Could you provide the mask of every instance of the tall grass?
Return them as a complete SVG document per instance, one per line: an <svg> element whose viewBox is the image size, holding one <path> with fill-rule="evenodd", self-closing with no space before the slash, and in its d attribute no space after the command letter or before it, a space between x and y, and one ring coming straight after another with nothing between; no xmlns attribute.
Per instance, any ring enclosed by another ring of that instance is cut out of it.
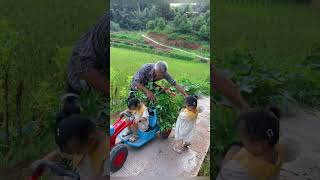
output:
<svg viewBox="0 0 320 180"><path fill-rule="evenodd" d="M1 167L8 167L20 161L24 161L31 159L40 158L41 154L52 149L54 143L51 133L54 117L50 117L53 111L57 109L59 105L59 94L64 91L66 77L64 76L67 69L65 65L70 57L70 47L66 50L61 50L67 52L59 52L59 47L68 46L72 46L97 20L106 10L107 2L95 0L88 2L84 0L74 1L50 0L46 1L36 0L27 1L9 0L0 0L0 21L6 21L13 32L17 33L16 39L14 39L16 46L8 51L15 56L9 60L13 65L14 74L9 77L10 82L16 82L23 81L24 86L22 94L22 107L21 113L23 129L25 130L22 137L18 137L16 131L16 114L15 97L17 85L13 83L8 87L10 100L9 108L10 138L10 144L8 148L0 147L0 151L2 162ZM0 114L3 113L3 107L4 101L0 97ZM57 62L57 56L62 53L65 54L58 58L62 62L62 66ZM3 144L3 139L0 135L0 143ZM3 29L0 29L0 34L5 33ZM38 135L37 129L43 130ZM36 126L31 124L37 122ZM2 136L2 126L0 132ZM9 59L0 59L2 61ZM9 43L11 39L7 39Z"/></svg>

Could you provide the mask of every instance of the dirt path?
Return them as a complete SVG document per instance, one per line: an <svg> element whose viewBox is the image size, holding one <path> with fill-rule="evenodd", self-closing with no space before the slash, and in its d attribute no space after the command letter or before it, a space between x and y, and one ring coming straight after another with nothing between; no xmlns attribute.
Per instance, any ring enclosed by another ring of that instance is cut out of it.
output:
<svg viewBox="0 0 320 180"><path fill-rule="evenodd" d="M199 105L205 108L204 109L203 113L199 114L197 122L196 131L193 138L191 148L187 151L181 154L175 153L172 149L171 143L173 139L172 134L173 136L174 132L172 132L169 138L165 140L161 139L155 139L143 147L138 149L129 148L129 154L127 160L122 168L118 172L111 174L111 177L141 176L197 176L199 170L208 150L210 143L210 134L209 130L210 120L210 97L201 97L199 100Z"/></svg>
<svg viewBox="0 0 320 180"><path fill-rule="evenodd" d="M299 149L299 154L296 160L286 164L285 163L281 172L281 180L320 180L320 141L319 137L320 133L320 111L314 111L308 110L295 106L291 107L291 113L281 119L281 136L284 138L288 138L297 142L295 144L297 149Z"/></svg>

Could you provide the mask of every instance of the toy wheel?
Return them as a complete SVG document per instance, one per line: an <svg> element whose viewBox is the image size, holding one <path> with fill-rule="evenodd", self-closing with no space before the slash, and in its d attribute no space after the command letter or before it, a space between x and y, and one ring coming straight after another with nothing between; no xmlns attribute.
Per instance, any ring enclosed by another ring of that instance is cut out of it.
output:
<svg viewBox="0 0 320 180"><path fill-rule="evenodd" d="M115 172L119 170L123 165L126 160L128 153L128 148L123 144L119 144L112 148L110 155L111 163L110 170L111 172Z"/></svg>

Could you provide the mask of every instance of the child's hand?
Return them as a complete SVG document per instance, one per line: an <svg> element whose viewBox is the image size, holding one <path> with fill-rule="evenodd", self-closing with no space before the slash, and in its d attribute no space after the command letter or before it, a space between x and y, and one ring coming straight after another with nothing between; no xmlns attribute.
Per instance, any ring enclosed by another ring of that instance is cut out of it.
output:
<svg viewBox="0 0 320 180"><path fill-rule="evenodd" d="M137 125L140 121L141 123L141 120L139 119L135 119L137 120L134 120L133 124Z"/></svg>
<svg viewBox="0 0 320 180"><path fill-rule="evenodd" d="M123 118L125 116L125 112L121 112L120 114L120 118Z"/></svg>
<svg viewBox="0 0 320 180"><path fill-rule="evenodd" d="M127 118L126 118L123 120L127 123L129 123L129 119Z"/></svg>
<svg viewBox="0 0 320 180"><path fill-rule="evenodd" d="M45 160L43 159L39 159L32 163L28 170L29 170L31 175L36 175L34 176L41 175L44 170L44 167L41 167L41 163Z"/></svg>

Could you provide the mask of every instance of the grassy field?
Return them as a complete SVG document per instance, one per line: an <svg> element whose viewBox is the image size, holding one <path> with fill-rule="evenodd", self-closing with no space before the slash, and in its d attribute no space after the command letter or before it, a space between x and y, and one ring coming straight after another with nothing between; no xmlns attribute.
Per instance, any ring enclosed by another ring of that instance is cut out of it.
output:
<svg viewBox="0 0 320 180"><path fill-rule="evenodd" d="M209 88L209 77L210 73L208 64L202 63L185 61L147 53L137 51L133 51L125 49L115 48L111 48L110 52L111 58L110 56L111 71L110 75L111 85L111 102L115 102L111 106L111 113L114 113L125 108L123 103L116 100L126 100L128 94L131 81L132 77L141 66L146 63L153 63L159 61L166 61L168 64L170 73L179 83L179 79L186 78L193 82L201 84Z"/></svg>
<svg viewBox="0 0 320 180"><path fill-rule="evenodd" d="M250 103L254 98L261 97L272 96L281 91L285 91L296 99L297 103L304 104L314 107L319 105L320 95L319 97L320 87L316 84L319 84L320 74L318 70L311 70L311 68L302 64L311 53L311 50L315 44L320 42L320 23L319 19L320 15L317 11L304 4L288 3L278 3L267 1L248 1L245 3L220 2L215 3L212 7L214 14L214 47L212 50L216 57L213 61L215 65L221 68L233 68L235 73L233 77L239 81L240 77L234 77L244 72L246 67L251 66L246 64L251 57L257 65L252 68L262 67L267 71L261 74L256 68L251 71L257 72L249 74L246 78L248 83L252 79L254 75L261 76L258 82L253 85L260 88L254 88L250 87L253 91L249 93L243 92L246 98ZM211 139L212 144L211 149L215 159L219 159L227 145L234 141L237 137L235 130L238 113L236 109L227 109L219 105L214 106L213 126ZM271 77L275 74L279 74L279 78L283 77L285 80L278 85L274 85L275 81L269 81L267 77ZM214 178L218 174L216 165L212 170L212 174ZM311 55L318 58L319 49ZM262 101L258 100L254 103L262 105ZM280 93L275 95L279 98L284 95ZM246 82L240 82L238 83L245 86ZM276 102L276 105L282 106L282 104ZM244 57L240 54L248 54Z"/></svg>
<svg viewBox="0 0 320 180"><path fill-rule="evenodd" d="M41 156L54 148L54 141L52 132L55 119L53 115L55 110L59 107L59 95L64 91L65 83L66 64L70 56L70 48L65 49L59 47L67 46L71 47L90 27L96 23L98 17L105 12L108 2L95 0L88 3L84 0L66 2L61 0L51 0L47 1L33 0L24 2L16 0L0 0L0 40L2 45L0 48L0 64L5 66L10 63L9 76L9 84L7 88L9 102L8 105L8 116L6 116L6 106L4 94L6 94L4 86L3 71L0 72L1 91L0 104L0 159L2 160L0 164L0 173L3 168L12 167L14 164L27 162L41 157ZM21 81L23 85L21 99L21 110L17 109L16 100L18 85ZM5 142L4 119L7 119L10 133L9 145ZM22 136L17 135L18 124L17 119L18 112L20 114L22 127ZM19 168L13 170L16 176L19 176ZM10 33L16 34L16 36L9 36ZM11 55L6 57L6 53Z"/></svg>

